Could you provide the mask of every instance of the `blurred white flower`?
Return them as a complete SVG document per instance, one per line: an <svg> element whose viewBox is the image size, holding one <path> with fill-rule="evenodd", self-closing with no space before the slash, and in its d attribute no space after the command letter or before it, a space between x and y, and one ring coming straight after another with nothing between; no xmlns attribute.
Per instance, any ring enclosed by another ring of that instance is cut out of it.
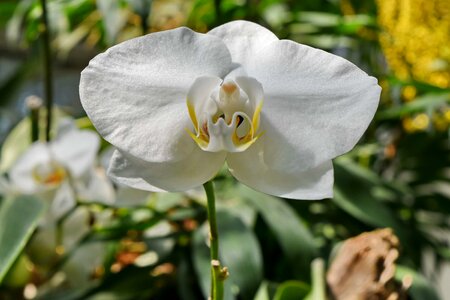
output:
<svg viewBox="0 0 450 300"><path fill-rule="evenodd" d="M78 130L72 120L66 118L59 127L57 137L49 143L39 142L33 143L18 159L9 171L9 177L12 183L20 192L30 194L36 193L57 187L70 178L74 179L82 177L91 169L94 164L97 152L99 148L99 138L94 132L86 130Z"/></svg>
<svg viewBox="0 0 450 300"><path fill-rule="evenodd" d="M95 57L81 74L80 93L83 106L99 132L117 148L112 159L109 172L111 177L118 182L140 189L155 191L182 191L198 186L211 179L226 161L231 172L238 180L257 190L282 197L306 199L318 199L332 196L333 170L331 159L348 151L355 145L372 119L379 102L380 89L375 78L369 76L350 62L335 55L287 40L280 40L270 31L254 23L243 21L235 21L218 27L206 34L195 33L186 27L152 34L122 43Z"/></svg>
<svg viewBox="0 0 450 300"><path fill-rule="evenodd" d="M38 195L45 199L52 200L48 217L58 218L74 206L77 197L82 200L91 200L107 202L112 202L114 197L112 185L100 171L95 168L96 157L99 147L99 137L95 132L87 130L79 130L72 119L67 118L61 121L56 138L48 143L40 142L33 143L17 160L8 172L9 178L8 189L9 193L32 194Z"/></svg>

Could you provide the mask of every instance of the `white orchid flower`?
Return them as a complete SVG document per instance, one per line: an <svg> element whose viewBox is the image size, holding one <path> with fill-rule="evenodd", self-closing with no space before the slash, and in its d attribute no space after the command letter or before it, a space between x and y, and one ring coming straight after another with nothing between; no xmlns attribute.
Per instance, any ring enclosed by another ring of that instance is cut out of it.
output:
<svg viewBox="0 0 450 300"><path fill-rule="evenodd" d="M75 125L72 119L64 119L59 126L56 138L48 143L38 142L33 143L17 160L8 172L9 180L10 190L14 190L16 194L35 194L41 196L42 198L52 200L50 210L50 215L57 218L63 214L75 205L76 194L81 194L89 187L84 183L92 181L92 170L94 166L99 146L99 137L95 132L87 130L79 130Z"/></svg>
<svg viewBox="0 0 450 300"><path fill-rule="evenodd" d="M33 143L18 159L9 171L9 176L11 183L15 186L23 193L31 194L56 187L69 178L69 174L73 178L79 178L84 175L91 168L95 161L96 155L99 148L99 138L94 132L86 130L78 130L72 120L66 118L59 127L57 137L52 141L48 143L38 142Z"/></svg>
<svg viewBox="0 0 450 300"><path fill-rule="evenodd" d="M332 159L348 151L357 143L373 117L379 101L380 89L376 80L346 60L326 52L287 40L280 40L270 31L254 23L243 21L235 21L218 27L206 34L197 33L187 28L181 28L151 34L124 42L95 57L81 74L80 93L82 103L88 115L101 135L117 148L112 159L109 172L111 177L118 182L140 189L155 191L183 191L200 185L214 177L225 161L233 175L241 182L257 190L270 194L289 198L318 199L332 196L333 174Z"/></svg>

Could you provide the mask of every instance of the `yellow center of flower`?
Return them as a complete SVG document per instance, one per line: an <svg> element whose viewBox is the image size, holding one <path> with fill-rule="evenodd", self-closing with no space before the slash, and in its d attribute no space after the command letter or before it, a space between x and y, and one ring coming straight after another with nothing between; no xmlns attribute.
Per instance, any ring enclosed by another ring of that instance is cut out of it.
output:
<svg viewBox="0 0 450 300"><path fill-rule="evenodd" d="M239 78L238 83L234 81L227 81L221 84L213 78L207 77L203 77L196 80L192 86L187 98L187 105L190 117L194 128L194 132L188 130L189 134L202 150L213 152L223 151L234 152L242 152L252 145L261 135L260 128L260 115L262 107L262 98L263 94L261 86L257 81L251 78L243 77ZM240 81L246 90L239 86Z"/></svg>
<svg viewBox="0 0 450 300"><path fill-rule="evenodd" d="M43 164L39 164L34 167L32 172L35 182L41 185L48 187L54 187L59 185L67 176L67 174L63 166L53 160L52 162Z"/></svg>

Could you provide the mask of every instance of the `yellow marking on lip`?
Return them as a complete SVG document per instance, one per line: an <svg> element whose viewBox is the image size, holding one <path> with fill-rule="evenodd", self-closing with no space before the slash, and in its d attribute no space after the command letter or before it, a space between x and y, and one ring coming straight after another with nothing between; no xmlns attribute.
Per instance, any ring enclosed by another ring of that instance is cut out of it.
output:
<svg viewBox="0 0 450 300"><path fill-rule="evenodd" d="M44 175L38 174L35 169L32 174L34 180L38 183L47 186L54 186L59 184L65 179L67 175L65 169L62 167L55 164L54 169L51 173L47 175L42 176Z"/></svg>
<svg viewBox="0 0 450 300"><path fill-rule="evenodd" d="M190 131L189 129L185 128L186 131L197 144L202 148L206 148L208 146L208 142L210 141L204 141L206 140L202 139L202 135L199 137Z"/></svg>
<svg viewBox="0 0 450 300"><path fill-rule="evenodd" d="M64 178L65 176L66 175L62 172L57 172L59 171L55 172L46 177L43 181L44 184L51 185L60 183Z"/></svg>
<svg viewBox="0 0 450 300"><path fill-rule="evenodd" d="M195 111L195 109L192 104L189 100L188 98L187 100L187 104L189 115L193 124L195 128L196 132L199 132L199 126Z"/></svg>
<svg viewBox="0 0 450 300"><path fill-rule="evenodd" d="M262 109L263 101L261 101L256 108L253 115L252 120L252 129L255 131L251 133L254 135L254 132L258 130L259 126L260 117L260 113Z"/></svg>

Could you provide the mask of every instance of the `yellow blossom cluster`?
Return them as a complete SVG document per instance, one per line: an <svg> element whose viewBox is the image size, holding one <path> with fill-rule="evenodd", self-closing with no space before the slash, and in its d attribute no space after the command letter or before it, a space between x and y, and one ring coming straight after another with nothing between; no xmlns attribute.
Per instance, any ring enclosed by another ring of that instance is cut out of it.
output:
<svg viewBox="0 0 450 300"><path fill-rule="evenodd" d="M388 63L395 75L402 80L413 80L430 84L442 88L450 88L450 0L377 0L378 14L378 20L381 30L379 37L381 45ZM421 113L414 116L403 119L403 126L407 132L424 131L432 126L438 130L447 130L450 122L449 108L443 108L430 114ZM402 90L402 99L407 102L416 99L417 89L413 86L405 86Z"/></svg>
<svg viewBox="0 0 450 300"><path fill-rule="evenodd" d="M403 80L412 79L444 88L450 87L450 0L377 0L378 10L378 22L381 28L380 41L388 63L398 77Z"/></svg>

